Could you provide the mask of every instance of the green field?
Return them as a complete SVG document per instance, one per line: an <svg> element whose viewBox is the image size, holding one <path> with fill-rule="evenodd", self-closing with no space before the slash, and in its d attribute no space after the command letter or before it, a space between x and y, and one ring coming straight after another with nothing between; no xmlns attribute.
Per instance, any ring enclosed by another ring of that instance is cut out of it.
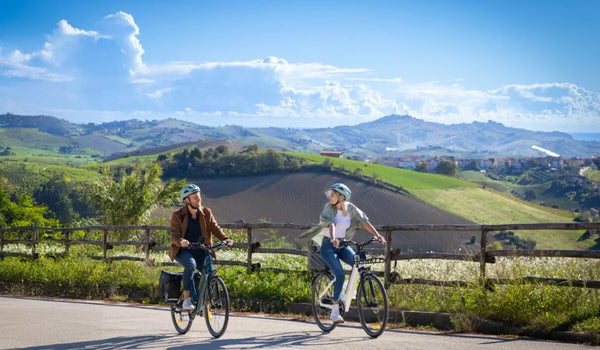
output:
<svg viewBox="0 0 600 350"><path fill-rule="evenodd" d="M383 181L403 188L410 191L414 190L433 189L444 189L461 187L474 188L479 185L456 178L436 174L424 173L376 164L339 158L334 158L317 155L289 152L285 153L319 164L323 163L326 159L333 163L335 167L342 167L349 171L353 171L358 168L362 169L362 174L371 177L374 175L379 179Z"/></svg>
<svg viewBox="0 0 600 350"><path fill-rule="evenodd" d="M542 223L572 222L574 217L573 213L566 211L541 206L521 200L515 197L489 189L475 188L453 188L455 189L423 190L410 191L412 194L436 207L480 224ZM537 241L536 249L588 249L596 243L591 240L577 241L584 231L523 231L514 232L521 238Z"/></svg>
<svg viewBox="0 0 600 350"><path fill-rule="evenodd" d="M4 160L0 161L0 176L7 178L15 185L25 185L24 188L30 188L34 183L45 182L57 175L69 180L85 182L90 182L100 178L101 174L96 170L70 166L58 163L54 163L46 159L44 163L36 161L16 161Z"/></svg>

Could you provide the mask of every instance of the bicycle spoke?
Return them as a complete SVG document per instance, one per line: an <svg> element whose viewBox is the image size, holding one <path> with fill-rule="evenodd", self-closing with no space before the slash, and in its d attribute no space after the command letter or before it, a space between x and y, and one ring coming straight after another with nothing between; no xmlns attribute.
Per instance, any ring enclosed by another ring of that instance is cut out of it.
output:
<svg viewBox="0 0 600 350"><path fill-rule="evenodd" d="M389 314L389 309L387 295L382 283L377 277L371 274L366 274L363 278L360 285L357 299L359 319L363 328L368 335L372 337L377 337L382 334L386 327Z"/></svg>
<svg viewBox="0 0 600 350"><path fill-rule="evenodd" d="M336 327L336 323L330 320L331 306L333 303L333 279L330 275L321 273L317 275L313 283L312 290L312 304L313 316L317 324L321 330L328 332L332 330Z"/></svg>
<svg viewBox="0 0 600 350"><path fill-rule="evenodd" d="M182 308L183 298L183 294L176 303L171 304L170 309L172 321L175 328L178 333L183 334L187 333L191 327L194 318L194 314L190 311Z"/></svg>
<svg viewBox="0 0 600 350"><path fill-rule="evenodd" d="M227 327L229 318L230 306L229 296L225 285L222 279L217 276L212 276L209 281L206 289L203 310L206 323L209 331L213 337L218 338L223 335Z"/></svg>

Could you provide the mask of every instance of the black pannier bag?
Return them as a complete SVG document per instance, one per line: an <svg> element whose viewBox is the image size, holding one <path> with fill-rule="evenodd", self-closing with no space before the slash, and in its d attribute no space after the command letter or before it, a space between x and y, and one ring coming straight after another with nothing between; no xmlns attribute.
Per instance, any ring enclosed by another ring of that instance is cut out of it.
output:
<svg viewBox="0 0 600 350"><path fill-rule="evenodd" d="M159 282L159 301L168 301L168 299L178 299L181 293L182 283L182 272L177 272L161 271Z"/></svg>
<svg viewBox="0 0 600 350"><path fill-rule="evenodd" d="M318 246L312 242L309 248L308 257L308 270L315 272L320 272L329 270L329 268L321 257L320 251Z"/></svg>
<svg viewBox="0 0 600 350"><path fill-rule="evenodd" d="M161 271L159 279L159 301L167 301L175 299L178 299L181 294L182 290L182 282L183 272L177 272ZM194 278L196 289L198 288L201 275L197 270L194 274Z"/></svg>

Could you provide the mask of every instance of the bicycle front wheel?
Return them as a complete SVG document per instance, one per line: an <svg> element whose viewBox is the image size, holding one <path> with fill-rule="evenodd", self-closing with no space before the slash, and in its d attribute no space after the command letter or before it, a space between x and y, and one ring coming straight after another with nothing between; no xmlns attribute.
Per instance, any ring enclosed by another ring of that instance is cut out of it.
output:
<svg viewBox="0 0 600 350"><path fill-rule="evenodd" d="M375 275L367 274L361 278L361 282L358 289L357 299L358 313L361 324L366 333L372 337L377 337L383 333L387 324L389 313L389 308L387 294L381 281Z"/></svg>
<svg viewBox="0 0 600 350"><path fill-rule="evenodd" d="M204 315L207 327L210 333L214 338L218 338L224 334L228 324L230 309L230 301L228 292L224 282L219 276L211 276L206 289L204 300Z"/></svg>
<svg viewBox="0 0 600 350"><path fill-rule="evenodd" d="M311 298L312 306L313 316L320 329L325 332L329 332L336 327L336 323L331 320L330 317L331 310L333 303L333 277L330 275L325 273L321 273L316 276L312 286L312 300Z"/></svg>
<svg viewBox="0 0 600 350"><path fill-rule="evenodd" d="M184 300L183 295L176 301L178 302L170 304L170 309L172 321L175 328L178 333L183 334L187 333L191 327L195 315L193 311L182 308L183 300Z"/></svg>

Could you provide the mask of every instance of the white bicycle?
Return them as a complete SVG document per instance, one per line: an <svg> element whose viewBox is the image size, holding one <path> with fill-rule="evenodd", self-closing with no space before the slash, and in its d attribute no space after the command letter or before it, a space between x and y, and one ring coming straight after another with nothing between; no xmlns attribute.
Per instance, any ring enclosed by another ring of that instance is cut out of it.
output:
<svg viewBox="0 0 600 350"><path fill-rule="evenodd" d="M349 311L352 300L356 299L359 319L363 329L370 337L377 337L383 333L387 324L389 313L389 308L387 294L382 283L376 275L372 273L367 264L372 263L379 263L384 260L379 258L365 259L364 247L377 241L376 237L364 242L357 242L346 240L340 241L340 246L347 246L351 245L356 247L355 261L349 278L342 292L342 296L340 300L340 313L343 318L345 313ZM321 330L328 333L336 327L336 323L330 320L330 314L333 303L333 286L335 278L329 269L318 271L312 286L312 307L314 319Z"/></svg>

